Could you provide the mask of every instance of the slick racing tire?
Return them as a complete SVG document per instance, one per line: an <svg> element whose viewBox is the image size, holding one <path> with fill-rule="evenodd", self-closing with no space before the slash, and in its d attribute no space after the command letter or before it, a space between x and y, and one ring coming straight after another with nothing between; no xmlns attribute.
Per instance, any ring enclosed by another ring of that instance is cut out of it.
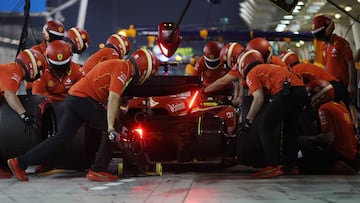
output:
<svg viewBox="0 0 360 203"><path fill-rule="evenodd" d="M249 136L246 138L241 138L238 134L237 143L237 157L239 164L244 165L246 165L256 167L260 167L264 166L265 162L264 154L262 146L258 136L256 132L256 126L258 122L257 119L254 119L253 123L252 123ZM240 107L239 113L240 123L245 119L248 112L253 98L251 96L243 97L243 101ZM260 111L257 117L257 118L260 116L261 112Z"/></svg>
<svg viewBox="0 0 360 203"><path fill-rule="evenodd" d="M45 97L38 95L18 95L19 98L22 104L30 115L35 119L39 126L39 132L34 136L25 136L25 126L24 122L20 119L19 115L12 109L9 106L5 100L2 101L0 105L0 151L1 165L5 164L7 159L17 156L24 153L48 137L54 135L54 121L55 123L54 113L50 103Z"/></svg>
<svg viewBox="0 0 360 203"><path fill-rule="evenodd" d="M64 169L68 169L81 171L86 169L90 167L93 162L95 158L95 154L98 148L99 144L101 140L101 132L98 131L92 128L87 125L83 125L78 131L71 141L61 148L54 156L50 158L48 164L55 168ZM56 126L59 127L63 114L65 110L65 102L56 102L52 104L56 117Z"/></svg>

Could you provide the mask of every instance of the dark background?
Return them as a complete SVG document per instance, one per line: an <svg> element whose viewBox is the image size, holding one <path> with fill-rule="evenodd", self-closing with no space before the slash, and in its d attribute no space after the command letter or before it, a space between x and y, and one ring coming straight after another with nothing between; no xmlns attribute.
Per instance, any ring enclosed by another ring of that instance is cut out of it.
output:
<svg viewBox="0 0 360 203"><path fill-rule="evenodd" d="M91 40L90 46L82 56L88 56L97 50L100 43L104 43L111 34L116 32L120 29L128 29L129 25L133 25L137 31L137 37L130 39L133 44L132 50L147 44L147 36L142 36L142 31L146 30L157 31L158 24L165 21L172 22L178 22L184 10L188 0L89 0L84 28L89 32ZM192 47L194 52L201 53L203 46L209 38L205 40L199 39L199 30L205 28L210 31L233 31L246 30L247 26L243 22L238 14L239 6L238 7L239 0L192 0L180 24L180 31L192 31L197 38L191 37L182 40L180 47ZM24 20L23 13L20 12L16 13L0 13L0 36L5 36L14 39L20 39L22 27ZM27 46L28 48L42 40L42 26L46 21L46 17L40 13L32 13L29 19L28 31ZM77 25L78 14L80 2L79 0L71 6L63 10L56 15L50 16L52 18L61 19L67 29ZM46 3L47 10L55 8L69 1L63 0L53 0ZM16 6L19 11L23 10L24 0L19 0L20 3ZM37 4L36 0L31 0L32 5ZM5 45L8 46L16 46L14 45Z"/></svg>

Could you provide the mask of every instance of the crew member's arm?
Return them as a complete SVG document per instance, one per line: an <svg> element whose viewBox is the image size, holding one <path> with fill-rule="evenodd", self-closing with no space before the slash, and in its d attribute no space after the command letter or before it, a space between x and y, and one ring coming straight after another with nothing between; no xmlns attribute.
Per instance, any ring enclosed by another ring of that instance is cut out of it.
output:
<svg viewBox="0 0 360 203"><path fill-rule="evenodd" d="M229 74L227 74L222 77L218 79L214 82L204 89L204 93L208 93L213 92L219 90L228 84L230 84L232 81L237 79L237 77Z"/></svg>
<svg viewBox="0 0 360 203"><path fill-rule="evenodd" d="M14 92L10 90L5 90L4 92L4 96L8 104L14 111L20 115L26 111L15 92Z"/></svg>
<svg viewBox="0 0 360 203"><path fill-rule="evenodd" d="M264 97L263 90L261 89L257 89L253 94L253 100L251 104L250 109L247 115L246 119L247 119L252 123L255 117L259 111L262 106L264 101Z"/></svg>
<svg viewBox="0 0 360 203"><path fill-rule="evenodd" d="M120 95L110 90L108 98L107 111L107 117L108 127L108 131L116 129L115 128L115 121L119 111L120 107Z"/></svg>
<svg viewBox="0 0 360 203"><path fill-rule="evenodd" d="M232 101L233 105L238 105L241 101L240 91L241 91L240 79L237 79L233 81L234 92L233 95L233 99Z"/></svg>
<svg viewBox="0 0 360 203"><path fill-rule="evenodd" d="M355 99L356 97L356 73L355 64L353 60L350 60L347 62L348 66L349 78L348 91L352 99Z"/></svg>

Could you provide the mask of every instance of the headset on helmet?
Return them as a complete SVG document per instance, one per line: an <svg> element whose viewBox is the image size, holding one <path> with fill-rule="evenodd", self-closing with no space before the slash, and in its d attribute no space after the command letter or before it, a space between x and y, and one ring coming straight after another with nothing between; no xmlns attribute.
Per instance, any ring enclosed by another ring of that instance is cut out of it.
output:
<svg viewBox="0 0 360 203"><path fill-rule="evenodd" d="M237 62L238 64L238 70L240 74L243 78L246 78L247 75L250 70L257 65L260 64L264 63L264 60L261 54L261 53L256 50L244 50L240 55Z"/></svg>
<svg viewBox="0 0 360 203"><path fill-rule="evenodd" d="M279 56L283 62L285 62L288 66L292 67L297 64L299 63L299 59L296 53L291 51L287 51L289 52L282 52Z"/></svg>
<svg viewBox="0 0 360 203"><path fill-rule="evenodd" d="M109 47L114 48L119 54L121 59L122 58L128 54L131 48L130 42L127 37L122 35L117 34L113 34L107 39L106 44L106 46Z"/></svg>
<svg viewBox="0 0 360 203"><path fill-rule="evenodd" d="M220 65L221 63L220 56L220 52L223 46L220 42L216 41L210 41L204 46L203 50L204 58L206 60L204 60L206 67L212 70L213 70L217 69Z"/></svg>
<svg viewBox="0 0 360 203"><path fill-rule="evenodd" d="M69 69L71 61L72 56L72 52L71 47L69 44L62 40L56 40L50 43L49 43L46 49L46 57L51 70L55 72L56 74L61 75L65 74Z"/></svg>
<svg viewBox="0 0 360 203"><path fill-rule="evenodd" d="M88 48L90 41L90 37L88 33L85 29L77 27L73 27L68 30L67 33L65 41L69 42L72 46L72 51L79 54L86 50Z"/></svg>
<svg viewBox="0 0 360 203"><path fill-rule="evenodd" d="M246 49L253 49L259 51L263 57L264 61L267 63L270 61L273 54L272 51L272 47L268 40L265 39L265 38L257 37L259 38L255 38L251 40L250 40L246 47Z"/></svg>
<svg viewBox="0 0 360 203"><path fill-rule="evenodd" d="M335 98L335 94L333 86L327 81L318 79L316 79L311 81L306 85L306 89L308 93L311 98L311 105L315 107L321 106L320 105L332 100Z"/></svg>
<svg viewBox="0 0 360 203"><path fill-rule="evenodd" d="M159 62L157 58L154 53L147 49L138 49L130 55L129 59L133 64L134 65L136 70L137 70L136 78L137 80L135 81L137 85L141 85L142 84L148 79L157 73L159 66Z"/></svg>
<svg viewBox="0 0 360 203"><path fill-rule="evenodd" d="M50 40L49 40L50 42L55 40L62 39L64 37L65 33L65 28L63 24L59 21L54 20L51 20L47 21L44 27L44 28L49 35Z"/></svg>
<svg viewBox="0 0 360 203"><path fill-rule="evenodd" d="M25 70L25 74L24 78L25 80L30 82L34 81L40 77L42 73L43 67L46 67L47 63L45 58L42 53L36 50L32 49L26 49L22 51L21 51L18 56L17 56L15 61L20 64L23 69Z"/></svg>
<svg viewBox="0 0 360 203"><path fill-rule="evenodd" d="M226 68L230 69L236 64L237 60L237 58L241 53L244 49L244 48L241 44L234 42L232 42L227 44L221 49L220 54L220 58L221 62L225 64Z"/></svg>
<svg viewBox="0 0 360 203"><path fill-rule="evenodd" d="M318 15L313 19L312 23L311 32L315 39L322 40L327 40L330 36L331 34L334 30L334 23L332 19L328 16L324 15Z"/></svg>

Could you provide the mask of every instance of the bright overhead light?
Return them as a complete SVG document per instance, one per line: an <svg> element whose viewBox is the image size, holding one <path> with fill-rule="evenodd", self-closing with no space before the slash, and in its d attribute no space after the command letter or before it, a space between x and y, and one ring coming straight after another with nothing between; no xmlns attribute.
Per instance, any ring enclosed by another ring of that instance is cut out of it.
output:
<svg viewBox="0 0 360 203"><path fill-rule="evenodd" d="M249 19L249 17L243 13L241 13L239 14L242 19L249 25L251 25L251 19Z"/></svg>
<svg viewBox="0 0 360 203"><path fill-rule="evenodd" d="M311 3L314 5L320 6L324 6L326 3L326 1L316 1Z"/></svg>
<svg viewBox="0 0 360 203"><path fill-rule="evenodd" d="M278 24L276 28L275 29L276 32L282 32L286 30L287 26L283 24Z"/></svg>
<svg viewBox="0 0 360 203"><path fill-rule="evenodd" d="M335 19L340 19L341 18L341 14L337 13L334 15Z"/></svg>
<svg viewBox="0 0 360 203"><path fill-rule="evenodd" d="M296 4L299 6L304 6L306 4L302 1L300 1ZM359 1L360 1L360 0L359 0Z"/></svg>
<svg viewBox="0 0 360 203"><path fill-rule="evenodd" d="M312 5L308 7L307 10L308 13L316 13L320 10L321 6L316 5Z"/></svg>
<svg viewBox="0 0 360 203"><path fill-rule="evenodd" d="M305 20L309 20L312 19L312 16L308 15L305 15L304 18Z"/></svg>
<svg viewBox="0 0 360 203"><path fill-rule="evenodd" d="M286 24L284 25L290 24L290 21L288 20L280 20L281 25L282 24Z"/></svg>
<svg viewBox="0 0 360 203"><path fill-rule="evenodd" d="M347 6L343 9L348 12L352 10L352 7L351 6Z"/></svg>
<svg viewBox="0 0 360 203"><path fill-rule="evenodd" d="M289 26L289 30L295 32L300 30L300 25L298 24L292 24L290 25Z"/></svg>
<svg viewBox="0 0 360 203"><path fill-rule="evenodd" d="M290 20L294 19L294 16L290 15L287 15L283 16L283 19L288 20ZM360 1L360 0L359 0L359 1Z"/></svg>
<svg viewBox="0 0 360 203"><path fill-rule="evenodd" d="M252 15L253 16L252 14L248 12L249 11L243 8L240 8L240 13L244 14L245 15L246 15L249 20L252 20L253 19Z"/></svg>

